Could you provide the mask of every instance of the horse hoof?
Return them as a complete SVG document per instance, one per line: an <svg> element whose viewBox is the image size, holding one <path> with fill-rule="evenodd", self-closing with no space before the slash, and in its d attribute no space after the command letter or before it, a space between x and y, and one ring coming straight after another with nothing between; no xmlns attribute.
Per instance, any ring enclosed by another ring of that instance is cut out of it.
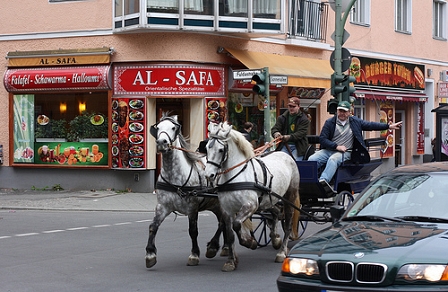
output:
<svg viewBox="0 0 448 292"><path fill-rule="evenodd" d="M197 266L199 263L199 257L194 256L190 256L188 259L187 266Z"/></svg>
<svg viewBox="0 0 448 292"><path fill-rule="evenodd" d="M218 250L213 248L213 249L211 248L209 249L207 249L206 253L205 257L206 255L206 258L214 258L216 255L218 251Z"/></svg>
<svg viewBox="0 0 448 292"><path fill-rule="evenodd" d="M236 266L234 262L230 261L225 263L222 269L223 272L230 272L235 270L236 268Z"/></svg>
<svg viewBox="0 0 448 292"><path fill-rule="evenodd" d="M286 257L284 253L280 253L276 255L275 262L278 263L283 263L283 262Z"/></svg>
<svg viewBox="0 0 448 292"><path fill-rule="evenodd" d="M275 237L272 241L272 245L274 249L278 250L281 247L282 243L282 239L281 241L280 237Z"/></svg>
<svg viewBox="0 0 448 292"><path fill-rule="evenodd" d="M256 240L253 240L251 245L250 248L250 249L254 250L258 248L258 244Z"/></svg>
<svg viewBox="0 0 448 292"><path fill-rule="evenodd" d="M146 268L150 268L154 266L157 262L157 259L155 255L146 255L145 259L146 261Z"/></svg>
<svg viewBox="0 0 448 292"><path fill-rule="evenodd" d="M230 253L229 248L230 247L223 247L220 254L221 257L228 257Z"/></svg>

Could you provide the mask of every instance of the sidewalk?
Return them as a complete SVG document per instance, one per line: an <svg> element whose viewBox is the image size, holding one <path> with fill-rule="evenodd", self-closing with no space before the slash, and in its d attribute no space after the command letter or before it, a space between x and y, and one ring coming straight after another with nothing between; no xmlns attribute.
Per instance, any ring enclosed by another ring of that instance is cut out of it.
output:
<svg viewBox="0 0 448 292"><path fill-rule="evenodd" d="M157 203L157 196L153 193L134 193L130 192L126 193L120 192L116 192L112 190L71 191L61 190L63 191L44 190L22 190L0 189L0 210L49 210L72 211L111 211L134 212L143 212L154 211Z"/></svg>

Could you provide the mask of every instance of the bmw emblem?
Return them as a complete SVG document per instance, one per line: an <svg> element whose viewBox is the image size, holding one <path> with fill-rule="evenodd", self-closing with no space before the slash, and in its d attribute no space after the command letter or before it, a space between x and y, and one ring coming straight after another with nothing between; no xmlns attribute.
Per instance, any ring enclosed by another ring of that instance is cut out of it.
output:
<svg viewBox="0 0 448 292"><path fill-rule="evenodd" d="M354 254L355 258L359 258L357 259L362 258L363 258L365 254L362 252L358 252Z"/></svg>

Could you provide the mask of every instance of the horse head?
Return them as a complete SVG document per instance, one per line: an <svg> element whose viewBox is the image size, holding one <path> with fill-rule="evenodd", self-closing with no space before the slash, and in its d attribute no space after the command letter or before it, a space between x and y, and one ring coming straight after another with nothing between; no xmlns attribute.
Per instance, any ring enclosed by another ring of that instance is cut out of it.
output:
<svg viewBox="0 0 448 292"><path fill-rule="evenodd" d="M157 147L157 151L163 153L167 152L171 150L174 142L177 140L181 130L181 126L178 120L177 114L173 116L169 116L164 113L158 124L151 126L150 131L151 135L155 137Z"/></svg>
<svg viewBox="0 0 448 292"><path fill-rule="evenodd" d="M229 151L229 145L237 148L234 154L232 152L232 159L241 159L241 160L250 158L254 156L253 147L244 137L240 132L231 129L233 127L226 122L222 123L216 124L210 124L208 128L209 132L209 140L206 146L207 152L207 163L205 171L205 175L209 181L213 181L216 177L219 169L222 169L227 162L228 165Z"/></svg>

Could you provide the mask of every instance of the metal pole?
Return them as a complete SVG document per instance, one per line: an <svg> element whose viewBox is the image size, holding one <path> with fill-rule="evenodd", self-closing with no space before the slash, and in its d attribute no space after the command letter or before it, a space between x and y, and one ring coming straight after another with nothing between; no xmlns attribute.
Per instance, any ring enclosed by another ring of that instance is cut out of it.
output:
<svg viewBox="0 0 448 292"><path fill-rule="evenodd" d="M351 0L349 4L344 12L344 15L342 15L342 0L335 0L335 51L334 58L335 56L334 66L334 70L337 75L342 75L342 48L344 32L344 27L350 11L352 8L356 0ZM338 100L341 101L342 99L342 95L338 93Z"/></svg>
<svg viewBox="0 0 448 292"><path fill-rule="evenodd" d="M266 67L264 68L265 74L265 95L266 101L265 99L264 118L264 126L265 126L264 130L265 142L270 142L271 140L270 129L271 131L271 121L270 100L270 91L269 86L270 88L270 82L269 69L270 68Z"/></svg>

